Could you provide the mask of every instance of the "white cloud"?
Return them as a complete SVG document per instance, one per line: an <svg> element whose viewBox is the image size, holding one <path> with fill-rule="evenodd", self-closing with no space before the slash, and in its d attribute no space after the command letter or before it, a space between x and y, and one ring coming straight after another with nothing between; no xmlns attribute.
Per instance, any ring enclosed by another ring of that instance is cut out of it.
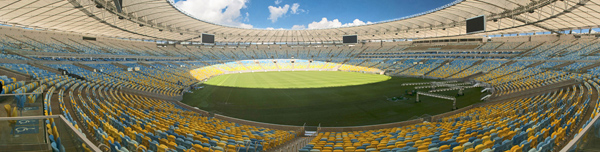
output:
<svg viewBox="0 0 600 152"><path fill-rule="evenodd" d="M277 0L274 2L277 6L278 5L283 2L282 1L282 0Z"/></svg>
<svg viewBox="0 0 600 152"><path fill-rule="evenodd" d="M280 28L276 29L272 27L267 27L266 30L286 30L284 28Z"/></svg>
<svg viewBox="0 0 600 152"><path fill-rule="evenodd" d="M247 7L246 4L250 0L183 0L175 3L175 6L184 11L197 18L202 20L219 24L239 27L246 28L252 28L253 26L249 24L242 23L241 21L247 21L250 19L247 19L250 14L246 13L246 18L242 17L241 11L240 10Z"/></svg>
<svg viewBox="0 0 600 152"><path fill-rule="evenodd" d="M282 17L283 15L287 14L288 11L290 6L286 4L286 5L282 6L284 7L278 6L280 7L268 6L268 7L270 14L269 18L268 19L272 21L274 23L276 22L278 18Z"/></svg>
<svg viewBox="0 0 600 152"><path fill-rule="evenodd" d="M237 26L243 28L249 28L247 29L253 28L253 25L241 23Z"/></svg>
<svg viewBox="0 0 600 152"><path fill-rule="evenodd" d="M303 9L299 9L300 5L298 3L294 3L291 8L290 13L293 14L297 14L305 12L305 10Z"/></svg>
<svg viewBox="0 0 600 152"><path fill-rule="evenodd" d="M308 24L308 29L313 29L332 28L343 27L354 26L370 24L373 24L373 22L367 21L366 23L358 19L355 19L353 22L349 23L344 23L346 24L341 23L338 19L328 20L328 19L324 17L321 21L318 22L314 21L312 23Z"/></svg>
<svg viewBox="0 0 600 152"><path fill-rule="evenodd" d="M366 23L358 19L354 19L352 23L347 23L341 26L356 26L369 24L373 24L373 22L367 21Z"/></svg>
<svg viewBox="0 0 600 152"><path fill-rule="evenodd" d="M244 13L247 15L245 16L243 21L245 22L249 22L249 16L250 16L248 12Z"/></svg>
<svg viewBox="0 0 600 152"><path fill-rule="evenodd" d="M293 25L291 29L294 30L299 30L306 29L305 25Z"/></svg>

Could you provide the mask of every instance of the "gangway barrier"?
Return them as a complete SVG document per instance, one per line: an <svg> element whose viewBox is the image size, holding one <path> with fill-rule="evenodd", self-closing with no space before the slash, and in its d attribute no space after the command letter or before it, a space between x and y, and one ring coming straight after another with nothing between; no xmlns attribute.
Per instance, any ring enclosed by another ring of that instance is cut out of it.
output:
<svg viewBox="0 0 600 152"><path fill-rule="evenodd" d="M455 83L459 81L446 81L440 82L434 81L432 82L428 82L412 83L405 83L401 84L401 86L405 86L420 85L426 85L434 83Z"/></svg>
<svg viewBox="0 0 600 152"><path fill-rule="evenodd" d="M419 102L419 95L423 95L432 97L444 99L448 100L452 100L453 102L453 110L456 110L456 98L454 97L438 94L431 93L425 92L417 92L417 94L416 101Z"/></svg>
<svg viewBox="0 0 600 152"><path fill-rule="evenodd" d="M441 92L446 91L457 90L461 90L461 92L458 94L462 94L462 91L462 90L471 88L475 88L477 86L458 86L456 87L447 88L441 89L431 90L428 92Z"/></svg>

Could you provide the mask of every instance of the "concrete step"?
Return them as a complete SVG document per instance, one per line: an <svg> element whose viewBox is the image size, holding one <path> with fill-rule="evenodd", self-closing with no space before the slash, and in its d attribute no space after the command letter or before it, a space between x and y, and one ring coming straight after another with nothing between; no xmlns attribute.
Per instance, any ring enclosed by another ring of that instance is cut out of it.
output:
<svg viewBox="0 0 600 152"><path fill-rule="evenodd" d="M49 72L51 72L57 74L61 74L61 72L57 69L51 68L47 66L41 64L33 63L28 63L29 65L45 70Z"/></svg>

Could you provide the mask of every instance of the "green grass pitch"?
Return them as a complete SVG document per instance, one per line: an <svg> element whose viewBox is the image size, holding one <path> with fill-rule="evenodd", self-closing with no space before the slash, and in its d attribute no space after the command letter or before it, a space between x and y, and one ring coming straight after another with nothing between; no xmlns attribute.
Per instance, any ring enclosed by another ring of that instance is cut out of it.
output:
<svg viewBox="0 0 600 152"><path fill-rule="evenodd" d="M406 96L410 100L398 101L388 101L387 98L405 96L405 90L413 90L415 86L400 86L404 83L437 81L426 79L396 77L348 72L341 72L298 71L294 72L264 72L233 74L218 76L207 81L202 89L184 95L182 102L210 112L248 120L278 124L297 125L318 126L319 122L323 126L350 126L369 125L402 121L426 114L433 115L451 111L452 101L424 96L420 97L422 102L415 103L415 96ZM479 102L481 88L472 88L464 91L465 95L457 97L457 107L461 108ZM458 90L445 92L437 92L441 94L455 96ZM429 89L423 89L419 91L426 91Z"/></svg>
<svg viewBox="0 0 600 152"><path fill-rule="evenodd" d="M210 79L204 84L219 86L250 88L276 88L280 89L295 88L315 88L330 87L345 86L365 84L383 81L390 79L390 77L385 75L366 74L351 72L329 71L298 71L294 72L290 71L286 71L282 72L268 72L244 73L221 75Z"/></svg>

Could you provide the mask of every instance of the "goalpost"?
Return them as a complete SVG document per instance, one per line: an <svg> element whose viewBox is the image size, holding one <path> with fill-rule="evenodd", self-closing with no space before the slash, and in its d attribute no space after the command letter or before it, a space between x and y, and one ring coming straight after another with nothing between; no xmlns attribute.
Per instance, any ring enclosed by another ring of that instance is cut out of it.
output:
<svg viewBox="0 0 600 152"><path fill-rule="evenodd" d="M456 98L454 97L443 95L431 93L425 92L417 92L417 94L416 101L419 102L419 95L423 95L433 97L442 99L451 100L453 101L453 109L451 110L456 110Z"/></svg>

